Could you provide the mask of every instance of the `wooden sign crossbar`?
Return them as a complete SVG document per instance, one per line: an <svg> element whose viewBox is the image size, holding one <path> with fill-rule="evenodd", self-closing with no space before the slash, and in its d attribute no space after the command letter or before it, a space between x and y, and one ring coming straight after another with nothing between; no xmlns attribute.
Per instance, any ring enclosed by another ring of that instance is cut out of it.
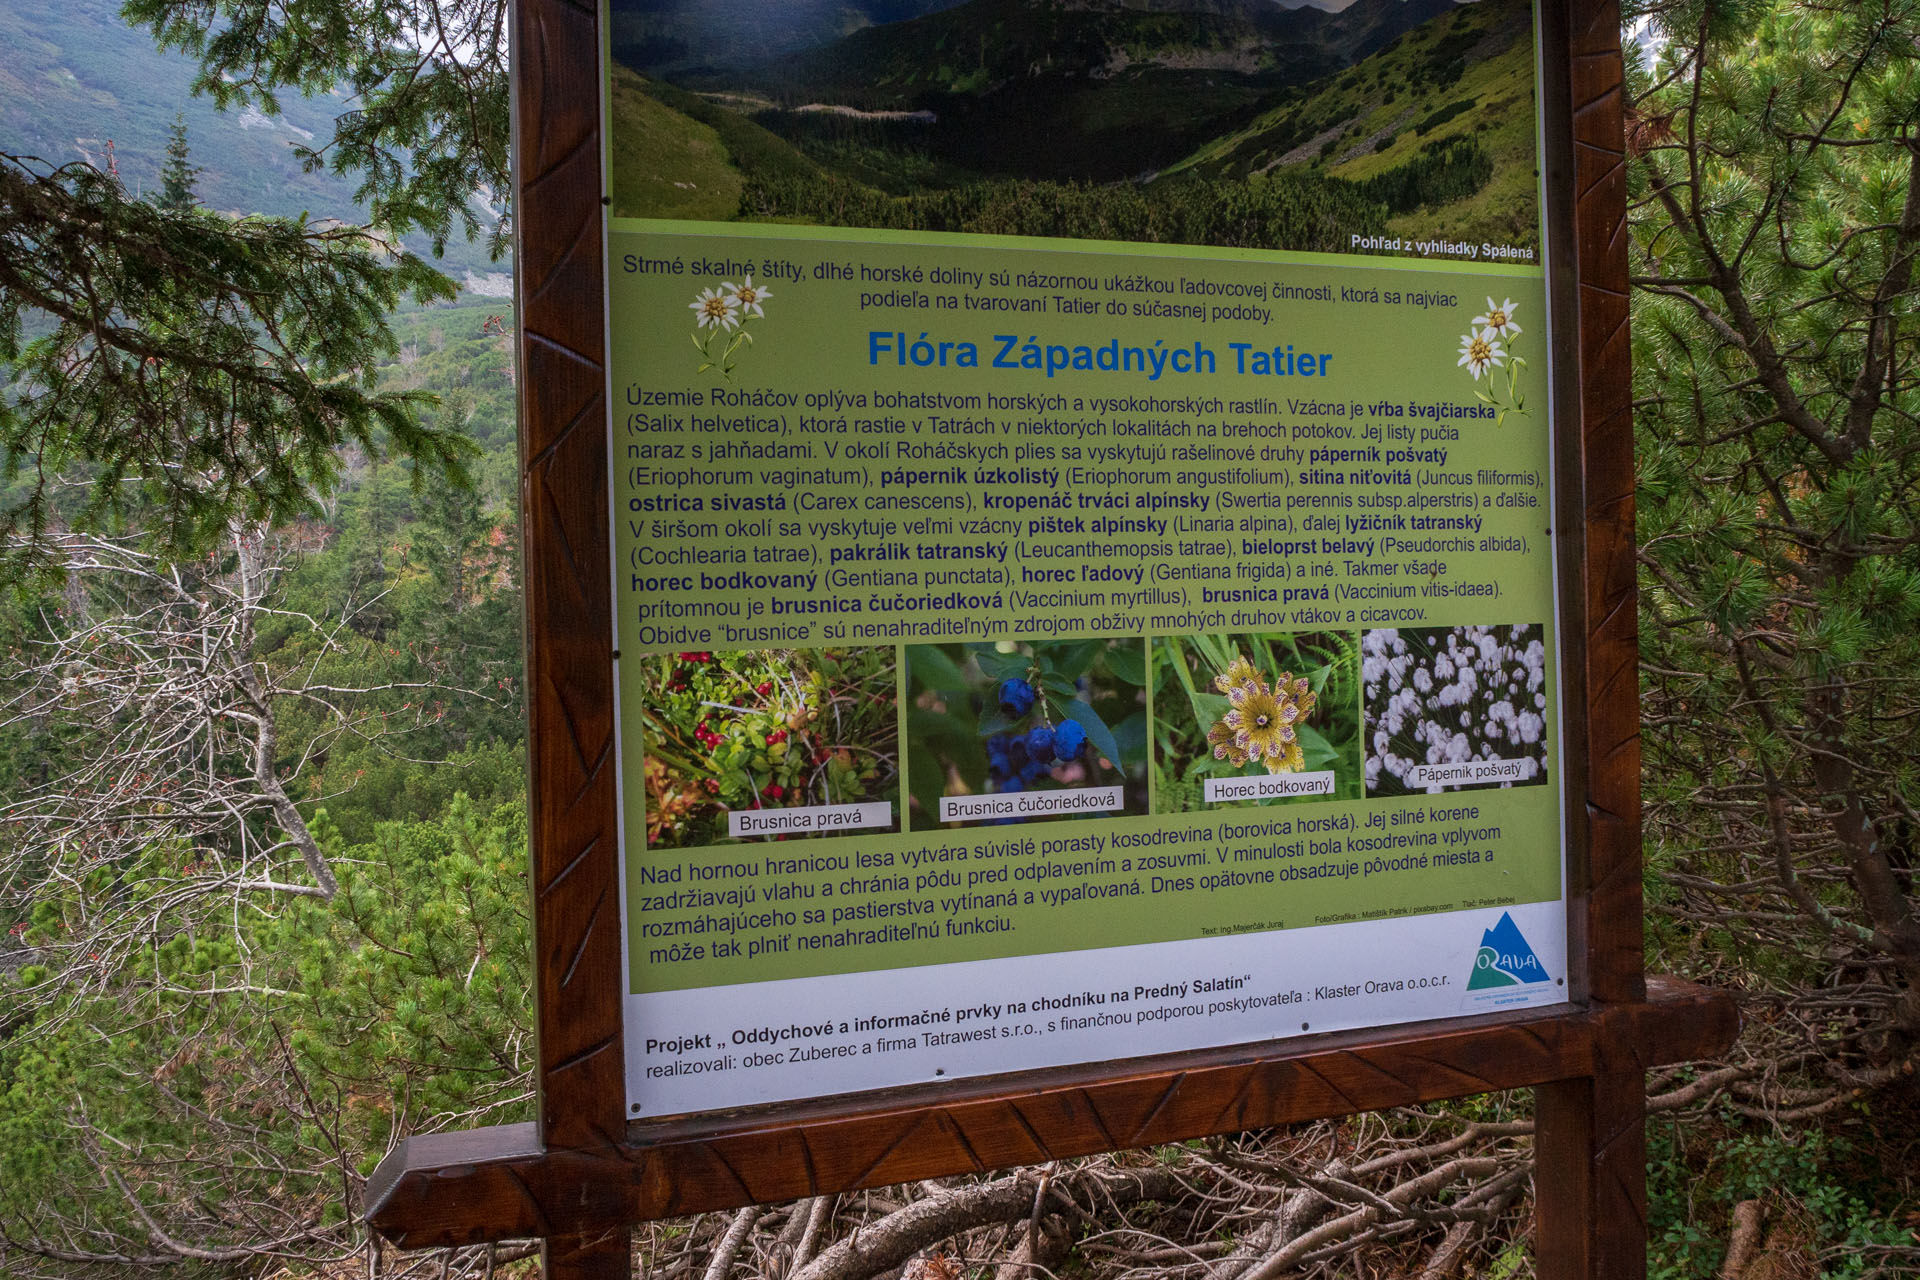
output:
<svg viewBox="0 0 1920 1280"><path fill-rule="evenodd" d="M414 1138L382 1167L370 1190L374 1227L402 1248L472 1244L495 1238L589 1234L605 1226L1046 1161L1519 1087L1574 1087L1558 1109L1543 1104L1542 1124L1578 1115L1577 1094L1625 1053L1628 1074L1725 1048L1736 1032L1730 1001L1692 984L1656 978L1647 1002L1542 1016L1492 1015L1473 1024L1336 1034L1280 1055L1215 1051L1172 1072L1153 1062L1116 1077L1112 1068L1076 1068L1011 1091L990 1081L958 1084L936 1102L921 1094L861 1099L858 1107L822 1105L661 1126L605 1146L578 1150L545 1148L532 1124ZM1540 1211L1550 1217L1575 1208L1564 1196L1544 1195ZM1569 1168L1554 1186L1578 1194L1582 1182Z"/></svg>
<svg viewBox="0 0 1920 1280"><path fill-rule="evenodd" d="M549 1277L626 1276L632 1222L996 1168L1519 1087L1537 1089L1536 1200L1539 1274L1559 1280L1628 1280L1645 1272L1644 1077L1647 1068L1723 1052L1739 1029L1727 996L1643 973L1634 518L1619 10L1611 0L1547 0L1541 12L1550 242L1562 255L1547 274L1557 317L1558 506L1553 527L1563 584L1570 1006L924 1086L635 1125L625 1115L610 572L598 16L590 1L517 0L513 27L521 440L540 1094L537 1123L407 1139L382 1163L368 1187L369 1223L404 1249L540 1236Z"/></svg>

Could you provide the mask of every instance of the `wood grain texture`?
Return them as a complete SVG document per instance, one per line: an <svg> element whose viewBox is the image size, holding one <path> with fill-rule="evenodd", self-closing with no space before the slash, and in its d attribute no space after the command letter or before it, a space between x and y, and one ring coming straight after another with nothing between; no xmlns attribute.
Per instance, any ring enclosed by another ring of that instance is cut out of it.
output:
<svg viewBox="0 0 1920 1280"><path fill-rule="evenodd" d="M631 1234L625 1224L608 1226L587 1233L550 1237L543 1242L542 1257L543 1275L550 1279L563 1276L571 1280L623 1280L631 1274Z"/></svg>
<svg viewBox="0 0 1920 1280"><path fill-rule="evenodd" d="M569 0L517 0L513 7L514 198L519 319L517 342L525 606L534 949L536 962L539 1101L535 1131L514 1138L539 1150L603 1146L621 1132L624 1116L610 554L597 5ZM630 1272L628 1219L611 1213L557 1235L523 1191L521 1202L547 1242L542 1264L548 1280L623 1280Z"/></svg>
<svg viewBox="0 0 1920 1280"><path fill-rule="evenodd" d="M1647 1215L1644 1069L1655 1064L1629 1037L1616 1031L1595 1041L1595 1075L1546 1085L1536 1090L1535 1199L1537 1274L1557 1280L1641 1280L1646 1275Z"/></svg>
<svg viewBox="0 0 1920 1280"><path fill-rule="evenodd" d="M1584 683L1583 718L1569 734L1585 767L1586 808L1581 857L1573 877L1570 940L1579 991L1598 1013L1591 1075L1544 1084L1536 1090L1535 1195L1537 1272L1555 1280L1635 1280L1646 1275L1645 1070L1676 1049L1637 1014L1650 987L1644 978L1634 471L1628 332L1629 300L1624 139L1624 81L1616 0L1571 0L1549 19L1566 25L1545 48L1562 52L1547 76L1561 94L1572 148L1561 173L1574 255L1575 325L1562 374L1576 378L1563 408L1573 411L1578 430L1561 434L1576 446L1579 526L1578 587L1569 612L1578 611L1586 646L1576 674ZM1651 984L1655 1006L1663 999L1664 983Z"/></svg>
<svg viewBox="0 0 1920 1280"><path fill-rule="evenodd" d="M1578 566L1586 650L1580 672L1585 688L1583 733L1577 748L1585 762L1587 785L1584 873L1585 927L1578 939L1584 950L1583 994L1595 1000L1633 1002L1644 996L1635 505L1628 332L1628 281L1623 86L1619 9L1615 0L1571 0L1563 70L1572 133L1571 206L1577 277L1577 365L1561 373L1576 375L1579 400L1578 432L1562 434L1579 448L1583 544Z"/></svg>
<svg viewBox="0 0 1920 1280"><path fill-rule="evenodd" d="M531 816L542 1136L548 1146L598 1145L623 1124L613 685L600 175L597 20L594 8L558 0L522 0L515 6L517 267L520 305L519 342Z"/></svg>
<svg viewBox="0 0 1920 1280"><path fill-rule="evenodd" d="M1678 1061L1714 1054L1732 1043L1738 1024L1729 997L1668 979L1647 1004L1500 1015L1471 1021L1338 1035L1123 1064L1102 1064L1023 1077L927 1088L634 1128L622 1142L588 1150L541 1150L529 1126L410 1140L383 1164L369 1185L370 1218L376 1229L401 1248L418 1248L539 1234L568 1234L610 1222L630 1222L1082 1155L1593 1075L1611 1066L1597 1047L1625 1040L1639 1045L1634 1062Z"/></svg>

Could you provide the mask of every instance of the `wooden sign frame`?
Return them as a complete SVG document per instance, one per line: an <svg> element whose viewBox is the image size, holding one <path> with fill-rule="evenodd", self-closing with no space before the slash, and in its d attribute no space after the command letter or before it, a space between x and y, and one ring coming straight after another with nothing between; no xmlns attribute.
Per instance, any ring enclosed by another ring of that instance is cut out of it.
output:
<svg viewBox="0 0 1920 1280"><path fill-rule="evenodd" d="M1541 20L1550 296L1556 315L1557 506L1552 527L1562 573L1570 1005L1062 1068L629 1125L625 1112L610 564L599 22L595 0L514 0L513 41L519 369L539 1098L536 1122L408 1139L388 1155L367 1186L372 1229L405 1250L541 1236L550 1278L627 1277L630 1224L645 1220L989 1169L1520 1087L1537 1089L1536 1200L1539 1275L1570 1280L1628 1280L1645 1274L1644 1070L1725 1050L1738 1032L1731 999L1688 984L1643 975L1633 452L1628 354L1628 283L1620 21L1616 0L1543 0Z"/></svg>

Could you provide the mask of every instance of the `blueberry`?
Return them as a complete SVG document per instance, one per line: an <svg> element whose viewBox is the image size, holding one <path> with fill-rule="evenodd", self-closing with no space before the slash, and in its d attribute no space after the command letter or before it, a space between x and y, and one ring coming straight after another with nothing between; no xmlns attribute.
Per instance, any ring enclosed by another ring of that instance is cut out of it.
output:
<svg viewBox="0 0 1920 1280"><path fill-rule="evenodd" d="M1025 738L1016 737L1011 740L1005 753L1013 770L1024 768L1030 758Z"/></svg>
<svg viewBox="0 0 1920 1280"><path fill-rule="evenodd" d="M1033 760L1020 772L1022 780L1029 783L1036 781L1048 775L1052 766L1050 761Z"/></svg>
<svg viewBox="0 0 1920 1280"><path fill-rule="evenodd" d="M1056 759L1062 762L1071 761L1079 755L1086 742L1085 730L1079 723L1069 720L1062 723L1054 732L1052 747Z"/></svg>
<svg viewBox="0 0 1920 1280"><path fill-rule="evenodd" d="M1029 730L1025 740L1029 757L1036 761L1050 761L1055 748L1055 731L1042 723Z"/></svg>
<svg viewBox="0 0 1920 1280"><path fill-rule="evenodd" d="M1007 778L998 785L998 790L1003 793L1009 793L1021 791L1023 787L1022 779L1016 776Z"/></svg>
<svg viewBox="0 0 1920 1280"><path fill-rule="evenodd" d="M1005 751L990 751L987 758L990 772L997 776L1005 776L1013 772L1010 761Z"/></svg>
<svg viewBox="0 0 1920 1280"><path fill-rule="evenodd" d="M1032 708L1036 695L1033 686L1024 679L1010 678L1000 684L997 697L1000 710L1009 720L1016 720L1026 715Z"/></svg>

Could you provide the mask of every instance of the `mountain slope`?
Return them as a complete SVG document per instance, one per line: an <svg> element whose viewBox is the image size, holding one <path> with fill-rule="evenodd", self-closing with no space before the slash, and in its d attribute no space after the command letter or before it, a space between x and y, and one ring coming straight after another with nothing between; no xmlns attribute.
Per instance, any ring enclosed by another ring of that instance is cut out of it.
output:
<svg viewBox="0 0 1920 1280"><path fill-rule="evenodd" d="M785 142L743 116L671 86L648 80L623 67L614 67L611 86L611 193L615 215L728 221L739 215L741 195L748 179L818 181L825 177L816 165Z"/></svg>
<svg viewBox="0 0 1920 1280"><path fill-rule="evenodd" d="M1453 6L1453 0L1361 0L1340 14L1280 7L1269 0L970 0L909 21L865 28L829 45L735 71L681 77L686 86L790 111L831 111L848 118L891 113L921 117L894 131L897 147L923 151L942 164L978 174L1110 181L1133 177L1177 161L1221 132L1239 126L1277 89L1311 79ZM804 147L818 144L822 128L767 122Z"/></svg>
<svg viewBox="0 0 1920 1280"><path fill-rule="evenodd" d="M610 45L618 61L643 73L668 76L748 65L833 41L865 27L900 22L958 4L964 0L610 0Z"/></svg>
<svg viewBox="0 0 1920 1280"><path fill-rule="evenodd" d="M614 213L625 216L714 218L1330 251L1346 249L1352 235L1401 230L1537 244L1530 0L1360 0L1339 13L1278 7L1269 0L971 0L919 19L860 31L829 46L725 75L687 77L680 86L618 70L614 100Z"/></svg>
<svg viewBox="0 0 1920 1280"><path fill-rule="evenodd" d="M330 174L303 174L290 145L328 135L343 102L286 97L279 120L255 112L224 114L189 93L196 66L185 56L156 52L147 33L125 26L111 0L5 0L0 10L0 146L37 155L56 164L80 159L105 164L105 143L111 138L124 181L134 190L156 187L170 127L177 111L185 117L194 162L206 170L199 184L200 196L212 207L231 211L295 214L306 208L331 214L352 207L350 187Z"/></svg>
<svg viewBox="0 0 1920 1280"><path fill-rule="evenodd" d="M863 29L831 45L748 70L745 78L784 97L875 108L930 106L941 96L986 96L1025 81L1056 79L1106 80L1145 69L1228 72L1268 86L1310 79L1452 6L1455 0L1362 0L1338 16L1311 9L1284 9L1268 0L972 0L912 21Z"/></svg>
<svg viewBox="0 0 1920 1280"><path fill-rule="evenodd" d="M255 111L221 112L189 91L197 65L182 54L157 52L148 34L121 21L116 0L0 0L0 150L37 156L55 165L82 160L105 168L109 139L123 182L135 192L157 189L170 127L179 112L188 130L192 163L202 168L196 190L204 203L223 212L365 219L354 195L355 181L327 172L305 173L291 148L331 136L335 117L352 107L345 97L282 95L277 118ZM464 271L499 272L479 246L450 242L443 268L458 276Z"/></svg>
<svg viewBox="0 0 1920 1280"><path fill-rule="evenodd" d="M1387 40L1378 52L1352 68L1279 93L1256 118L1206 144L1167 171L1229 178L1308 170L1359 184L1397 212L1391 230L1453 236L1469 234L1521 244L1537 244L1537 188L1530 0L1479 0ZM1446 160L1474 156L1480 179L1465 193Z"/></svg>

